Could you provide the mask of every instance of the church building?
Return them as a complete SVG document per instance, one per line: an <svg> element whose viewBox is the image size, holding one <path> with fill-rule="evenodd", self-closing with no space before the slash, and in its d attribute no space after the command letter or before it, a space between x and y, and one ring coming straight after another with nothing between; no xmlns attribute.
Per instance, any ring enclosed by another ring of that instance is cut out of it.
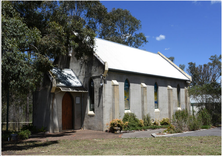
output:
<svg viewBox="0 0 222 156"><path fill-rule="evenodd" d="M113 119L123 119L124 113L133 112L140 120L145 115L149 113L153 120L160 120L163 118L171 118L175 111L185 109L189 111L190 105L188 93L188 87L193 79L183 71L160 52L154 53L98 38L95 38L95 45L94 52L91 56L85 57L79 60L75 59L75 52L71 51L67 56L61 57L58 63L58 67L53 68L49 73L44 75L43 82L40 88L34 93L33 98L34 103L33 108L33 125L39 128L46 127L49 132L60 132L64 130L75 129L84 129L106 131L106 124Z"/></svg>

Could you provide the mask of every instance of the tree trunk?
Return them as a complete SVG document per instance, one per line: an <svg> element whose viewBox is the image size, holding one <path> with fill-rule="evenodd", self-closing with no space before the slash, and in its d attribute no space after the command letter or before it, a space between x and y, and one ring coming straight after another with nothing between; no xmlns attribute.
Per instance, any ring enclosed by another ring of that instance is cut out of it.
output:
<svg viewBox="0 0 222 156"><path fill-rule="evenodd" d="M27 95L26 111L26 122L29 122L29 107L30 101L31 91L30 89L28 94Z"/></svg>

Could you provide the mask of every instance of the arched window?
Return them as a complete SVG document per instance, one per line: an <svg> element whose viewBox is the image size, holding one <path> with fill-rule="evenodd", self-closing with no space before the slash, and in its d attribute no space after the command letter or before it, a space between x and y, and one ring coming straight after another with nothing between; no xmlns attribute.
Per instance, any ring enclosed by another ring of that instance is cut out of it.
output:
<svg viewBox="0 0 222 156"><path fill-rule="evenodd" d="M177 88L177 99L178 107L180 107L180 87L178 83Z"/></svg>
<svg viewBox="0 0 222 156"><path fill-rule="evenodd" d="M124 96L125 106L125 110L130 110L130 84L128 80L126 78L124 85Z"/></svg>
<svg viewBox="0 0 222 156"><path fill-rule="evenodd" d="M156 82L154 85L154 99L155 109L158 109L159 108L158 103L158 86Z"/></svg>
<svg viewBox="0 0 222 156"><path fill-rule="evenodd" d="M89 84L89 110L94 112L94 83L92 79L90 79Z"/></svg>

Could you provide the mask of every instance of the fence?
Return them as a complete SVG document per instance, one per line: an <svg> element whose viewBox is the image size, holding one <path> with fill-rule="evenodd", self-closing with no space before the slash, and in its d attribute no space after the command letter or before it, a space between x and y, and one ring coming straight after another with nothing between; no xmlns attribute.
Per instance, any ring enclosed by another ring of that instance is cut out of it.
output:
<svg viewBox="0 0 222 156"><path fill-rule="evenodd" d="M30 124L33 122L8 122L8 128L9 130L13 130L17 131L21 130L22 126L26 124ZM6 130L6 126L7 122L2 122L2 130Z"/></svg>

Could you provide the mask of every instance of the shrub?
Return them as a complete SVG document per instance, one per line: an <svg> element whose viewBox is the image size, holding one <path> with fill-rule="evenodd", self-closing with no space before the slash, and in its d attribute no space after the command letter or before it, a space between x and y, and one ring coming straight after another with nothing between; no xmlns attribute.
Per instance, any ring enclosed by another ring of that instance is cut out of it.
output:
<svg viewBox="0 0 222 156"><path fill-rule="evenodd" d="M26 130L28 130L32 132L33 133L37 133L38 131L38 130L35 125L34 127L32 124L27 124L29 125L23 125L21 131Z"/></svg>
<svg viewBox="0 0 222 156"><path fill-rule="evenodd" d="M11 131L2 131L2 140L4 141L8 141L8 138L11 138L11 134L13 134L13 132Z"/></svg>
<svg viewBox="0 0 222 156"><path fill-rule="evenodd" d="M153 124L153 125L160 126L160 124L159 120L155 120Z"/></svg>
<svg viewBox="0 0 222 156"><path fill-rule="evenodd" d="M202 124L205 125L211 125L211 116L205 107L204 109L202 109L198 112L198 116L200 116L202 120Z"/></svg>
<svg viewBox="0 0 222 156"><path fill-rule="evenodd" d="M169 125L170 123L170 119L168 118L163 118L160 122L161 125Z"/></svg>
<svg viewBox="0 0 222 156"><path fill-rule="evenodd" d="M185 110L180 110L176 111L174 115L173 114L173 118L172 123L175 127L176 132L181 132L187 130L188 130L188 129L187 125L189 116L188 111L184 109Z"/></svg>
<svg viewBox="0 0 222 156"><path fill-rule="evenodd" d="M176 132L175 126L171 124L170 123L166 130L164 130L164 132L171 133L171 134Z"/></svg>
<svg viewBox="0 0 222 156"><path fill-rule="evenodd" d="M140 119L139 121L139 125L140 127L144 127L144 121Z"/></svg>
<svg viewBox="0 0 222 156"><path fill-rule="evenodd" d="M193 131L196 130L200 129L202 125L202 120L201 116L196 116L198 117L190 115L189 118L188 125L188 129Z"/></svg>
<svg viewBox="0 0 222 156"><path fill-rule="evenodd" d="M150 114L145 115L143 116L144 126L151 126L152 124Z"/></svg>
<svg viewBox="0 0 222 156"><path fill-rule="evenodd" d="M23 140L26 139L28 139L31 134L31 132L27 129L28 130L23 130L18 133L19 138Z"/></svg>
<svg viewBox="0 0 222 156"><path fill-rule="evenodd" d="M139 120L134 113L125 113L122 121L125 123L126 122L128 122L128 127L127 125L126 130L134 130L139 129L140 125L140 121Z"/></svg>

